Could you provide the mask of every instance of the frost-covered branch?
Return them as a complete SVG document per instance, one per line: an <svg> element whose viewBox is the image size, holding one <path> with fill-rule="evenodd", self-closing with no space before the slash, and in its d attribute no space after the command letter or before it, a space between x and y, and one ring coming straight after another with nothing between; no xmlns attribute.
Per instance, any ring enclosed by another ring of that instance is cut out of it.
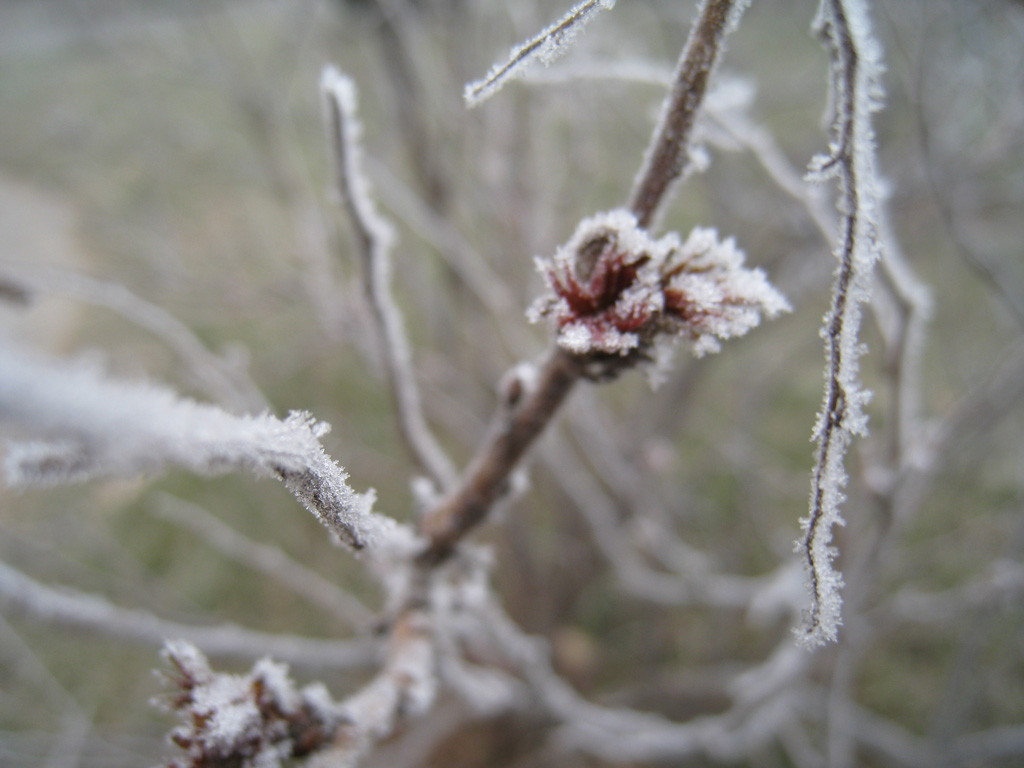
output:
<svg viewBox="0 0 1024 768"><path fill-rule="evenodd" d="M322 748L335 731L343 717L322 684L314 683L298 691L290 678L287 666L265 658L258 661L249 674L236 675L214 672L203 654L192 643L176 640L166 643L162 655L170 668L162 672L168 691L161 702L167 709L178 712L183 722L169 734L169 740L185 752L184 757L168 762L168 768L218 768L228 765L279 768L290 758L303 757Z"/></svg>
<svg viewBox="0 0 1024 768"><path fill-rule="evenodd" d="M57 626L88 631L122 641L159 645L169 638L181 638L197 646L210 655L237 658L249 658L267 655L311 668L336 669L362 668L370 665L378 658L377 643L370 640L336 641L262 632L229 624L213 625L191 625L166 620L146 611L120 607L99 596L68 589L59 590L45 585L0 561L0 603L11 610Z"/></svg>
<svg viewBox="0 0 1024 768"><path fill-rule="evenodd" d="M722 53L724 38L736 25L749 0L703 0L698 9L698 16L681 56L670 92L663 103L660 119L635 182L628 207L635 214L639 227L650 228L673 183L680 177L688 164L692 131L713 71Z"/></svg>
<svg viewBox="0 0 1024 768"><path fill-rule="evenodd" d="M858 383L858 359L861 352L858 336L862 304L870 297L871 271L879 253L877 225L878 186L871 113L879 108L881 93L879 51L870 29L866 10L858 0L823 0L815 25L831 54L831 88L834 117L829 154L812 159L810 177L822 181L836 176L839 183L840 233L835 253L838 263L831 304L822 333L826 343L825 394L813 435L818 444L812 480L809 515L801 521L803 537L797 542L807 571L811 602L797 636L809 646L835 640L841 619L841 575L831 566L836 553L831 543L833 526L842 522L839 509L846 480L843 458L853 435L866 433L867 423L863 408L869 395Z"/></svg>
<svg viewBox="0 0 1024 768"><path fill-rule="evenodd" d="M545 29L535 37L512 49L507 61L494 65L483 79L466 85L464 92L464 101L468 107L474 107L492 96L512 80L522 76L528 67L538 60L546 66L562 55L586 24L601 11L611 9L614 5L615 0L583 0L567 12L561 19Z"/></svg>
<svg viewBox="0 0 1024 768"><path fill-rule="evenodd" d="M426 424L401 314L390 291L391 269L390 254L395 238L394 229L377 212L370 196L369 187L361 166L361 127L357 115L357 95L354 82L333 67L326 67L322 74L320 84L333 163L334 185L354 229L357 248L362 264L364 287L378 335L401 434L414 458L440 488L447 489L453 485L456 477L455 469Z"/></svg>
<svg viewBox="0 0 1024 768"><path fill-rule="evenodd" d="M372 512L373 493L358 494L347 485L347 473L325 453L319 440L330 428L297 411L283 421L269 414L239 417L214 406L180 398L170 390L152 385L109 380L92 366L51 363L0 347L0 421L19 431L27 439L8 445L4 467L7 482L12 485L43 484L84 480L97 477L136 477L178 467L206 476L241 471L260 477L277 477L345 545L357 551L391 535L399 526L392 520Z"/></svg>

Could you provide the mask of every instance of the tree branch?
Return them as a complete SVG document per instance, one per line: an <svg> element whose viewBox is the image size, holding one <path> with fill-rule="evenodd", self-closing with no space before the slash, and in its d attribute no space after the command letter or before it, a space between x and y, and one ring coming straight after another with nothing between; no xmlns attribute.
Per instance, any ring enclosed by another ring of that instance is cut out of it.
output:
<svg viewBox="0 0 1024 768"><path fill-rule="evenodd" d="M835 640L841 620L841 575L831 567L835 552L831 544L833 525L842 522L839 510L846 478L842 460L853 435L866 433L866 417L862 410L869 394L860 388L858 376L860 305L870 298L870 273L879 253L877 230L877 177L870 113L879 108L878 55L865 10L857 0L823 0L815 26L832 55L833 137L829 155L816 157L811 163L810 177L821 180L837 175L840 188L840 231L835 253L839 263L823 334L826 344L826 383L823 404L813 433L818 445L812 479L809 515L800 522L804 533L798 543L808 575L810 606L797 633L802 642L812 646Z"/></svg>
<svg viewBox="0 0 1024 768"><path fill-rule="evenodd" d="M703 101L712 72L721 56L725 36L734 27L748 0L704 0L698 9L698 16L679 60L671 90L663 104L661 117L635 182L628 206L635 215L640 228L650 228L673 183L681 176L689 161L690 141L695 121Z"/></svg>
<svg viewBox="0 0 1024 768"><path fill-rule="evenodd" d="M0 602L12 610L23 612L39 620L65 627L86 630L119 640L160 646L168 638L179 638L192 643L207 653L218 656L255 658L267 655L311 668L345 669L371 665L377 657L376 643L370 640L341 641L312 639L293 635L281 635L251 630L229 624L206 626L189 625L162 619L149 612L119 607L99 596L67 589L57 590L42 584L0 561Z"/></svg>
<svg viewBox="0 0 1024 768"><path fill-rule="evenodd" d="M416 384L409 347L401 314L390 292L390 252L395 236L392 227L376 211L369 195L368 182L362 174L359 139L361 130L356 114L356 90L352 81L333 67L323 70L321 88L328 127L328 138L332 152L335 189L354 228L357 248L361 259L364 287L378 334L400 431L412 457L440 488L449 490L454 484L458 474L429 429L423 414L419 390Z"/></svg>
<svg viewBox="0 0 1024 768"><path fill-rule="evenodd" d="M420 524L420 532L428 539L428 546L421 556L422 564L438 564L449 556L460 539L483 520L493 505L507 491L509 478L521 458L547 425L581 375L580 362L560 348L554 348L530 379L513 373L502 394L503 401L489 432L463 476L458 487L425 515Z"/></svg>
<svg viewBox="0 0 1024 768"><path fill-rule="evenodd" d="M394 520L372 512L373 493L358 494L347 483L347 472L325 453L319 439L330 427L313 421L308 414L295 412L283 421L271 415L237 416L212 405L183 399L171 391L151 385L110 380L89 366L50 363L0 347L0 421L25 433L32 442L15 443L8 449L3 470L11 485L80 481L97 477L134 477L180 467L205 475L239 472L278 479L323 523L340 542L357 551L383 541L402 528Z"/></svg>
<svg viewBox="0 0 1024 768"><path fill-rule="evenodd" d="M201 507L164 494L159 501L156 512L159 517L191 531L205 543L226 556L274 579L308 601L349 625L352 629L365 629L373 619L373 614L355 597L290 557L280 548L254 541L228 526Z"/></svg>

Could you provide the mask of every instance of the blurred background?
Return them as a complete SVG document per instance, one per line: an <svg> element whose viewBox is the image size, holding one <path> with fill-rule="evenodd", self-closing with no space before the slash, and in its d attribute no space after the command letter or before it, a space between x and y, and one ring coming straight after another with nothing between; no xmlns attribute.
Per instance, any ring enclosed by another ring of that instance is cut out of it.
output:
<svg viewBox="0 0 1024 768"><path fill-rule="evenodd" d="M566 58L467 112L461 89L564 10L548 3L471 0L256 1L0 0L0 335L56 356L91 356L119 376L155 380L238 411L306 409L335 428L324 442L358 489L377 488L380 511L411 519L413 470L397 434L344 219L331 195L317 83L324 63L335 63L359 84L367 168L381 208L400 229L393 283L411 335L428 418L459 463L469 457L494 407L494 386L510 365L543 352L550 334L523 317L540 287L532 257L551 254L583 217L625 203L692 13L691 3L625 2L597 19ZM971 766L1020 765L1024 757L1024 417L1013 367L1005 387L988 390L1020 355L1024 312L1024 4L1007 0L877 0L871 16L885 51L887 107L876 119L881 168L889 184L891 227L908 263L932 295L915 394L922 427L958 425L936 467L894 503L878 473L909 453L895 443L904 385L883 317L865 315L863 377L872 389L871 436L852 449L840 567L855 576L846 630L857 652L820 651L806 684L834 691L838 675L855 705L927 744L1003 729L1005 747L975 754ZM612 385L582 389L533 458L530 489L481 535L495 548L494 586L519 624L551 641L556 667L588 698L689 718L722 710L724 680L789 641L792 617L698 604L665 605L629 594L596 541L591 513L599 505L622 527L655 519L711 571L746 576L766 575L789 562L807 504L813 424L822 391L821 318L827 307L834 259L806 207L783 189L725 120L708 119L702 128L709 165L687 181L662 218L664 231L712 225L731 237L789 298L795 311L700 361L682 351L657 390L635 372ZM208 479L175 473L138 481L0 492L0 559L43 584L102 595L111 602L187 623L230 622L262 630L334 639L352 632L278 583L227 557L167 510L198 507L255 541L272 544L377 608L374 584L278 484L238 477ZM154 764L173 752L163 741L172 719L146 703L159 693L157 648L49 625L0 600L0 765L122 766ZM729 43L710 117L744 114L773 157L798 175L825 142L827 56L809 31L816 4L807 0L754 2ZM538 730L505 720L470 724L420 754L417 766L543 765ZM812 716L801 746L775 739L743 765L788 766L828 750ZM926 617L892 619L895 595L938 595ZM227 385L196 377L196 347L210 354ZM867 576L856 568L860 541L885 541ZM331 672L322 677L338 697L362 678ZM883 750L863 750L856 765L900 764Z"/></svg>

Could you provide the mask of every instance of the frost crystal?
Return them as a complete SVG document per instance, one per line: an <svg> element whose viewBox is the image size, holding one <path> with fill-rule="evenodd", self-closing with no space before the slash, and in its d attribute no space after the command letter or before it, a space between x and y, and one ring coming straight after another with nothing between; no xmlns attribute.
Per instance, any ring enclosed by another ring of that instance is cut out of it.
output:
<svg viewBox="0 0 1024 768"><path fill-rule="evenodd" d="M660 333L688 338L696 355L719 351L720 340L742 335L759 323L762 314L772 317L789 309L786 301L768 282L762 270L743 268L744 257L731 238L721 242L714 230L695 228L684 243L674 233L656 240L638 226L633 214L621 208L582 221L572 238L549 260L537 260L550 291L533 305L528 314L532 322L546 316L556 324L558 345L577 356L633 362L651 357L655 339Z"/></svg>
<svg viewBox="0 0 1024 768"><path fill-rule="evenodd" d="M528 66L538 60L546 66L563 54L583 27L602 10L610 10L614 5L614 0L584 0L575 6L557 22L543 30L539 35L512 49L508 60L500 64L495 64L483 79L466 85L463 98L468 107L474 107L495 94L510 81L523 75Z"/></svg>

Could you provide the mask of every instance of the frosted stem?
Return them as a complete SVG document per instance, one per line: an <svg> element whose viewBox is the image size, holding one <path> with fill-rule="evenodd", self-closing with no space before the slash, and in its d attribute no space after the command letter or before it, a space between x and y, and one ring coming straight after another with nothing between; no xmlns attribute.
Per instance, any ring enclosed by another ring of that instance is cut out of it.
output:
<svg viewBox="0 0 1024 768"><path fill-rule="evenodd" d="M395 236L391 225L377 213L369 194L368 182L363 175L359 144L361 128L356 115L356 89L351 80L331 66L322 73L321 86L334 164L334 184L354 229L356 244L363 267L364 288L380 340L381 349L401 434L413 458L440 488L453 487L457 476L456 471L426 423L411 361L411 355L401 313L390 291L390 252Z"/></svg>
<svg viewBox="0 0 1024 768"><path fill-rule="evenodd" d="M612 9L615 0L584 0L572 8L560 19L533 38L512 49L508 60L503 63L495 64L484 78L465 86L464 101L471 109L499 91L511 80L521 76L528 66L538 60L547 65L564 53L572 41L587 23L602 10Z"/></svg>
<svg viewBox="0 0 1024 768"><path fill-rule="evenodd" d="M839 178L840 231L835 253L838 263L830 306L822 332L826 345L825 393L813 436L818 445L812 478L809 516L801 521L803 536L797 543L807 571L810 603L798 635L804 644L816 645L835 640L841 620L841 575L833 569L832 526L843 523L839 510L847 477L842 463L853 434L866 434L866 417L862 409L870 394L861 389L858 376L860 305L870 298L870 273L879 253L877 229L877 175L870 113L879 108L879 54L869 26L866 11L858 0L823 0L815 25L831 55L831 89L834 114L830 155L816 157L810 164L811 179Z"/></svg>
<svg viewBox="0 0 1024 768"><path fill-rule="evenodd" d="M347 483L346 471L325 453L319 439L330 429L326 424L314 422L308 414L295 412L283 421L271 415L238 416L208 404L181 398L169 390L146 384L111 380L90 367L48 363L0 347L0 421L20 431L27 440L10 444L3 468L8 484L23 485L78 481L99 477L137 477L176 467L206 475L240 472L279 479L341 542L356 551L386 540L401 527L394 520L372 512L373 494L357 494Z"/></svg>

